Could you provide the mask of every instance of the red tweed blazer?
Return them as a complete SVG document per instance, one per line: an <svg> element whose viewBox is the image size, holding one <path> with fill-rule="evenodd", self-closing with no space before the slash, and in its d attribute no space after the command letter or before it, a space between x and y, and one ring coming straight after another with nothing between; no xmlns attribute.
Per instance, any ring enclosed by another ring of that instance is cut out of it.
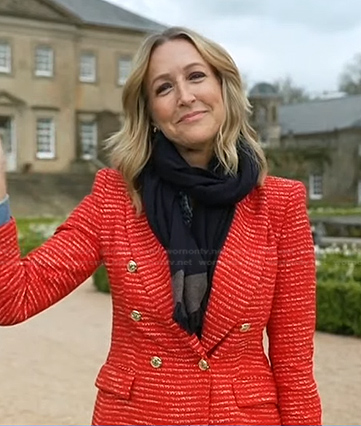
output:
<svg viewBox="0 0 361 426"><path fill-rule="evenodd" d="M203 337L189 336L172 319L173 308L167 255L150 229L145 216L136 217L121 176L114 170L106 169L98 172L91 195L87 196L48 242L25 258L20 259L14 220L0 227L0 324L9 325L21 322L45 309L67 295L92 274L102 261L108 269L113 301L113 331L109 355L96 380L98 392L93 418L93 425L146 424L320 425L321 419L320 401L313 373L313 339L315 323L315 282L314 255L309 223L305 206L305 190L302 183L268 176L264 186L255 189L237 205L235 216L214 273L213 285L205 320ZM264 352L262 342L265 327L269 337L269 361Z"/></svg>

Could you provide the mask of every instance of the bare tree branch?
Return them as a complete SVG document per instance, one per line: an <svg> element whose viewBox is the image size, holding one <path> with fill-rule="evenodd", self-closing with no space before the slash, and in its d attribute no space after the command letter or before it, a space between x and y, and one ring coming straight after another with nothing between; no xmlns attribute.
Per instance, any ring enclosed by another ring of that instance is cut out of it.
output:
<svg viewBox="0 0 361 426"><path fill-rule="evenodd" d="M339 90L346 93L350 95L361 94L361 53L357 53L354 57L350 62L345 65L344 69L339 78Z"/></svg>

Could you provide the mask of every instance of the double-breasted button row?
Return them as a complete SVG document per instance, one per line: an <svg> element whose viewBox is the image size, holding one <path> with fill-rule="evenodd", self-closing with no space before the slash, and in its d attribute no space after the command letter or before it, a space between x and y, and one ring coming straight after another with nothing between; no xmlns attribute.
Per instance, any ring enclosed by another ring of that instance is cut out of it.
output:
<svg viewBox="0 0 361 426"><path fill-rule="evenodd" d="M161 358L157 356L153 356L150 360L150 363L152 367L158 369L162 367L163 362ZM198 362L198 366L202 371L206 371L210 369L210 367L208 361L204 359L202 359Z"/></svg>
<svg viewBox="0 0 361 426"><path fill-rule="evenodd" d="M133 273L135 273L137 271L138 267L137 263L133 260L130 260L127 265L127 268L128 272Z"/></svg>

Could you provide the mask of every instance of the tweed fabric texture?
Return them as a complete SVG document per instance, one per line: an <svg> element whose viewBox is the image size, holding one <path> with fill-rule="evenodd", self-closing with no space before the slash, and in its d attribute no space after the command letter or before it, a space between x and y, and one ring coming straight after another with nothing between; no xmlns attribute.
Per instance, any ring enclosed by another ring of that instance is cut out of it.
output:
<svg viewBox="0 0 361 426"><path fill-rule="evenodd" d="M315 325L315 267L312 239L305 204L305 189L302 183L268 176L264 186L256 188L237 205L233 222L214 271L212 290L205 318L202 339L194 335L190 336L172 319L173 307L167 254L150 229L144 214L136 216L121 176L115 170L105 169L98 173L91 195L87 196L50 240L21 260L17 242L16 225L14 220L0 227L0 324L9 325L21 322L45 309L67 295L91 275L99 264L104 263L108 269L113 305L113 331L109 354L96 379L98 391L92 425L153 424L181 424L306 425L321 425L320 401L313 373L313 337ZM269 338L269 360L263 349L263 332L266 327ZM129 261L135 262L137 268L129 268ZM134 321L134 310L141 314Z"/></svg>

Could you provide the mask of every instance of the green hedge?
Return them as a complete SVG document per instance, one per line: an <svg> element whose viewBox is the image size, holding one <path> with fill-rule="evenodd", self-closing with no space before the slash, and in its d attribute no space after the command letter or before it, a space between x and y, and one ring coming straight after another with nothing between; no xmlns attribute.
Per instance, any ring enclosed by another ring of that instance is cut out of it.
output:
<svg viewBox="0 0 361 426"><path fill-rule="evenodd" d="M351 335L361 337L361 252L355 249L346 248L342 250L335 248L331 248L323 251L319 254L317 262L317 330L338 334Z"/></svg>
<svg viewBox="0 0 361 426"><path fill-rule="evenodd" d="M351 335L361 337L361 283L353 281L342 283L331 281L320 281L317 286L317 330L338 334L347 335Z"/></svg>
<svg viewBox="0 0 361 426"><path fill-rule="evenodd" d="M333 249L333 252L327 249L317 257L317 279L318 283L332 281L341 284L355 281L361 283L361 252L357 252L356 250L352 251L346 248L345 250L337 249Z"/></svg>
<svg viewBox="0 0 361 426"><path fill-rule="evenodd" d="M38 247L47 239L52 235L56 228L63 220L59 218L26 218L22 219L16 219L18 234L19 244L22 256L26 255L33 250Z"/></svg>
<svg viewBox="0 0 361 426"><path fill-rule="evenodd" d="M104 266L100 266L93 275L93 282L97 290L104 293L110 293L110 290L108 281L108 277L106 269Z"/></svg>

